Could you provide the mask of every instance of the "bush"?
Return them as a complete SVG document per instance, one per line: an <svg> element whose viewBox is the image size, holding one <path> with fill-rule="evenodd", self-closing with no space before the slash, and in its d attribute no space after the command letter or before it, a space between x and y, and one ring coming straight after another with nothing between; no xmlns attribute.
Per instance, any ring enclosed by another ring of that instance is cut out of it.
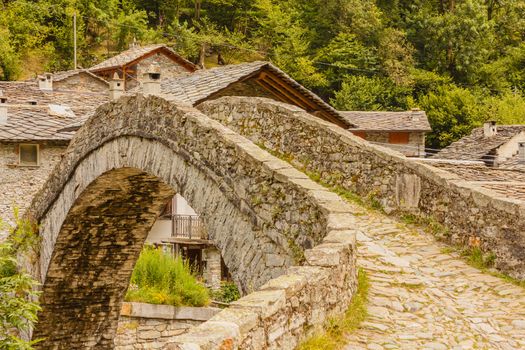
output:
<svg viewBox="0 0 525 350"><path fill-rule="evenodd" d="M209 305L210 297L207 288L198 281L189 264L180 257L174 258L158 249L150 247L146 247L142 252L138 260L132 275L130 287L126 295L126 301L142 302L156 304L164 304L176 306L193 306L197 307Z"/></svg>
<svg viewBox="0 0 525 350"><path fill-rule="evenodd" d="M0 219L0 229L6 229L10 234L5 241L0 243L0 349L31 349L38 340L28 342L19 337L20 333L27 333L37 321L37 313L40 309L38 303L33 301L39 294L32 289L38 283L28 274L23 271L19 271L17 267L17 255L22 254L26 255L35 248L39 238L33 233L32 226L29 222L19 219L17 210L15 213L15 225L9 226Z"/></svg>
<svg viewBox="0 0 525 350"><path fill-rule="evenodd" d="M240 297L240 293L235 283L231 282L223 281L221 283L221 287L218 291L213 291L212 294L213 299L219 302L226 303L230 303L239 299Z"/></svg>

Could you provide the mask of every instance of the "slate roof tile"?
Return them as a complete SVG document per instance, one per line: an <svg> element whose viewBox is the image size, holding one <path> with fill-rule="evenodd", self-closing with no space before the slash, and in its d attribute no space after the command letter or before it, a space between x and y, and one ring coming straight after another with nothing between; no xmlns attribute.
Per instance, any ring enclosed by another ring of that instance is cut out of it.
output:
<svg viewBox="0 0 525 350"><path fill-rule="evenodd" d="M414 131L425 132L432 131L426 115L424 111L383 112L379 111L340 111L340 114L348 121L357 127L352 130L365 131Z"/></svg>

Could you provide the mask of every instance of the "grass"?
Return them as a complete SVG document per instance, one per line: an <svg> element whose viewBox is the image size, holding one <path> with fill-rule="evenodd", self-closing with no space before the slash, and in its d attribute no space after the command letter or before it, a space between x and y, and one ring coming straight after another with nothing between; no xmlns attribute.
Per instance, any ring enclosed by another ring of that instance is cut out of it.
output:
<svg viewBox="0 0 525 350"><path fill-rule="evenodd" d="M358 275L358 288L347 310L342 316L329 319L325 324L322 331L318 332L298 346L297 350L332 350L341 349L345 346L346 340L345 336L358 328L360 324L364 321L367 315L367 307L369 284L368 278L364 270L360 269Z"/></svg>
<svg viewBox="0 0 525 350"><path fill-rule="evenodd" d="M125 297L126 301L150 303L153 304L164 304L176 306L193 306L198 307L210 304L210 297L208 289L198 281L189 264L180 257L174 258L158 249L147 247L142 251L132 274L131 284Z"/></svg>
<svg viewBox="0 0 525 350"><path fill-rule="evenodd" d="M525 288L525 280L519 280L500 272L494 269L494 265L496 257L493 253L484 253L479 247L467 248L456 246L454 247L450 246L442 249L442 253L459 253L462 258L471 266L479 270L484 273L487 273L493 276L520 287Z"/></svg>

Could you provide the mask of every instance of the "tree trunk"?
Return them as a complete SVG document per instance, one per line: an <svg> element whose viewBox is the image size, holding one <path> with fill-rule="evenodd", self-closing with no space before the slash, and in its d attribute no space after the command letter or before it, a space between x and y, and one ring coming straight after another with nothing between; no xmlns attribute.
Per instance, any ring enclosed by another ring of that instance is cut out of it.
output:
<svg viewBox="0 0 525 350"><path fill-rule="evenodd" d="M201 69L205 69L205 63L204 63L206 51L206 43L202 43L201 46L199 57L199 62L198 64Z"/></svg>
<svg viewBox="0 0 525 350"><path fill-rule="evenodd" d="M201 4L202 0L195 0L195 20L198 21L200 20Z"/></svg>

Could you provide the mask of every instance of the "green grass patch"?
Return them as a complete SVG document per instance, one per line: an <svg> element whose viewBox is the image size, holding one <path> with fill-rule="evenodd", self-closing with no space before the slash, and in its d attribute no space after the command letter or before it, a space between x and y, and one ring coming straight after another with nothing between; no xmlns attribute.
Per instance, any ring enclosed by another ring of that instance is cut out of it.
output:
<svg viewBox="0 0 525 350"><path fill-rule="evenodd" d="M367 315L367 306L369 286L369 280L364 270L359 268L358 277L358 287L357 291L353 297L348 309L342 316L331 318L324 325L323 330L318 332L298 346L297 350L331 350L342 349L345 345L346 341L345 336L358 328L360 324L364 321Z"/></svg>
<svg viewBox="0 0 525 350"><path fill-rule="evenodd" d="M408 213L404 213L399 216L401 221L407 225L413 225L417 226L421 228L426 232L431 234L437 238L443 240L450 237L450 230L445 226L432 217L412 214Z"/></svg>
<svg viewBox="0 0 525 350"><path fill-rule="evenodd" d="M145 247L139 258L132 274L131 283L125 298L126 301L156 304L164 304L176 306L193 306L197 307L209 305L210 301L210 297L208 289L201 283L197 279L189 264L180 257L174 258L160 249L149 247Z"/></svg>

